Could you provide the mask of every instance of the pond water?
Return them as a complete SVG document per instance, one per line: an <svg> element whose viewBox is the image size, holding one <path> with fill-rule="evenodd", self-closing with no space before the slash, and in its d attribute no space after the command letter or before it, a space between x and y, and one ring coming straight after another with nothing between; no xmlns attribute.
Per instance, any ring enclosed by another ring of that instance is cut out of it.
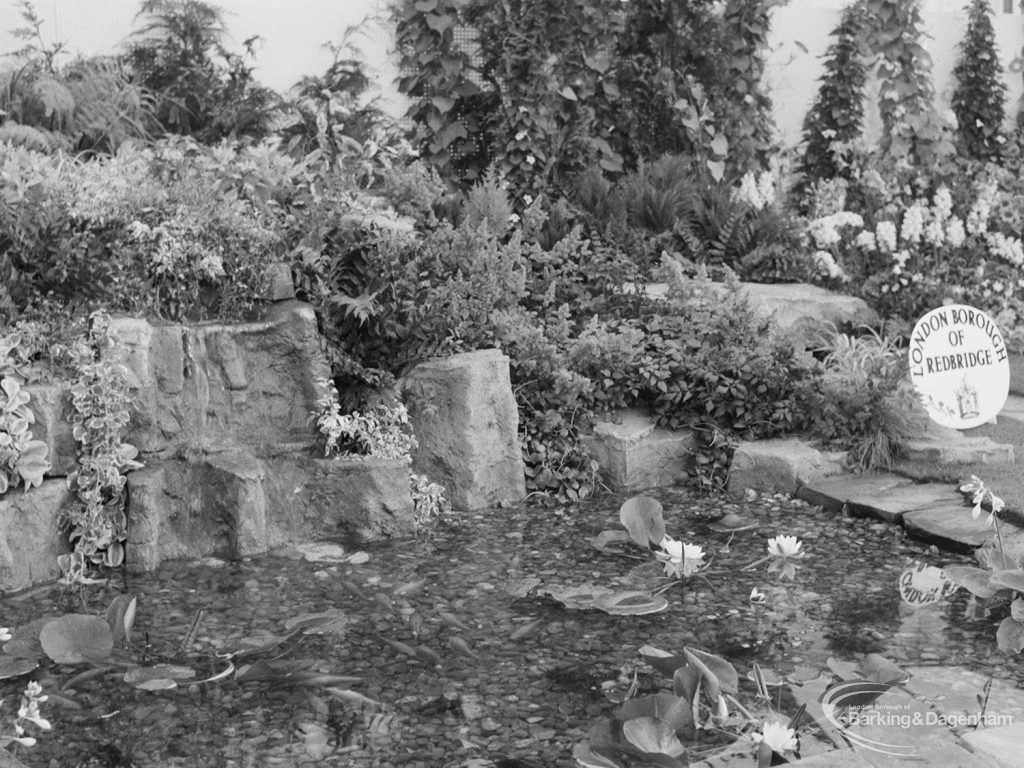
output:
<svg viewBox="0 0 1024 768"><path fill-rule="evenodd" d="M307 682L226 680L163 691L137 690L121 681L123 672L89 677L60 692L62 686L85 669L46 662L29 677L0 681L1 717L10 717L27 679L38 679L52 698L42 706L54 729L17 755L27 766L381 766L572 766L571 750L595 721L610 714L637 671L641 693L660 690L668 683L643 664L637 649L647 643L674 653L689 645L726 657L744 678L755 659L765 670L802 675L825 668L829 657L848 662L869 651L881 653L902 666L953 668L997 680L1011 690L1024 689L1022 665L996 649L994 619L973 615L962 592L938 606L913 610L901 604L897 578L912 560L938 565L970 561L904 537L900 529L881 522L836 516L779 495L747 500L702 498L678 488L651 493L663 503L669 535L702 545L712 561L705 577L668 592L669 608L647 616L612 616L596 611L570 610L543 594L547 590L588 583L619 588L648 587L658 574L627 558L594 550L588 541L603 529L618 529L619 496L566 508L525 507L472 513L417 539L365 549L370 559L359 565L307 562L289 551L233 562L169 562L152 574L119 574L108 584L71 590L54 586L0 601L0 625L16 626L44 615L78 611L103 615L111 599L124 592L139 597L130 651L136 660L190 665L202 679L227 667L223 655L288 635L287 622L295 616L339 609L342 615L321 634L294 635L271 651L232 659L238 669L270 657L303 668ZM740 570L765 554L766 539L781 533L800 537L808 553L793 582L780 582L763 567ZM755 518L760 527L731 537L710 531L708 521L726 508ZM754 586L767 594L767 606L752 606L747 599ZM752 686L739 692L743 703L753 699ZM789 715L796 706L787 696L782 707ZM315 676L353 676L357 682ZM347 690L379 703L371 706Z"/></svg>

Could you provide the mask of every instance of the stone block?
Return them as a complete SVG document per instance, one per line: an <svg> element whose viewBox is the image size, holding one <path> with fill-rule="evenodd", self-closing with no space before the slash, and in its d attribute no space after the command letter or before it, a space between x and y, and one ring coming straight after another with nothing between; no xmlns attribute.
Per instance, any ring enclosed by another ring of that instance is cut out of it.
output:
<svg viewBox="0 0 1024 768"><path fill-rule="evenodd" d="M254 457L240 452L212 455L206 460L203 476L203 486L204 514L211 515L214 521L227 523L231 556L242 557L267 551L267 507L264 489L266 471L262 463Z"/></svg>
<svg viewBox="0 0 1024 768"><path fill-rule="evenodd" d="M170 500L164 493L164 475L163 466L134 471L127 475L128 514L127 539L125 549L125 564L129 571L147 571L155 569L161 561L160 540L161 521L174 513L169 510Z"/></svg>
<svg viewBox="0 0 1024 768"><path fill-rule="evenodd" d="M684 430L675 431L657 427L651 417L634 410L615 412L611 420L598 422L594 425L593 434L585 439L585 443L600 467L603 481L614 491L633 491L674 485L685 481L687 474L693 468L695 441L692 431Z"/></svg>
<svg viewBox="0 0 1024 768"><path fill-rule="evenodd" d="M75 500L63 479L51 479L26 492L21 488L8 490L0 499L0 593L16 592L59 577L60 571L56 557L68 550L59 529L62 513Z"/></svg>
<svg viewBox="0 0 1024 768"><path fill-rule="evenodd" d="M797 438L774 438L776 439L740 442L734 454L729 474L728 489L733 492L742 492L749 488L760 491L794 493L803 485L824 478L839 475L845 472L844 453L821 451L805 440Z"/></svg>
<svg viewBox="0 0 1024 768"><path fill-rule="evenodd" d="M518 411L510 383L508 358L497 350L479 350L421 364L411 371L404 383L411 422L420 445L413 455L413 464L416 471L445 486L454 508L468 510L519 502L525 497L525 469L518 434Z"/></svg>
<svg viewBox="0 0 1024 768"><path fill-rule="evenodd" d="M69 397L65 387L59 383L34 383L26 386L26 390L31 398L29 405L35 417L35 422L32 426L33 437L46 443L49 451L48 456L51 466L50 470L46 473L46 477L64 477L76 468L78 445L73 435L72 426L69 420L70 410Z"/></svg>
<svg viewBox="0 0 1024 768"><path fill-rule="evenodd" d="M343 538L363 542L411 535L414 531L413 505L409 481L410 465L408 460L368 458L320 458L311 456L308 450L294 450L265 458L268 542L270 546L319 538Z"/></svg>
<svg viewBox="0 0 1024 768"><path fill-rule="evenodd" d="M264 275L264 296L267 301L276 302L295 299L295 289L290 265L283 263L276 263L269 266Z"/></svg>

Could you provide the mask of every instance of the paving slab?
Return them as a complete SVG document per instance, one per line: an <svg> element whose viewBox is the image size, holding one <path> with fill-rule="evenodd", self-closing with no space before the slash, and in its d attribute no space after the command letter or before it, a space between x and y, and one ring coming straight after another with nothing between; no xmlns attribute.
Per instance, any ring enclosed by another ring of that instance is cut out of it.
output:
<svg viewBox="0 0 1024 768"><path fill-rule="evenodd" d="M1024 724L1024 691L1008 680L992 679L985 675L962 666L912 666L904 668L911 676L905 685L906 689L925 700L949 722L979 716L980 712L979 696L984 696L986 685L989 686L985 714ZM1020 743L1024 750L1024 738Z"/></svg>
<svg viewBox="0 0 1024 768"><path fill-rule="evenodd" d="M854 516L878 518L893 523L900 523L904 513L958 501L961 497L955 487L947 484L927 483L895 486L863 495L851 496L847 501L848 512Z"/></svg>
<svg viewBox="0 0 1024 768"><path fill-rule="evenodd" d="M844 505L852 499L883 494L896 488L912 485L912 480L892 473L866 473L855 475L846 475L829 479L816 480L808 483L799 488L796 495L811 504L821 506L832 512L841 512Z"/></svg>
<svg viewBox="0 0 1024 768"><path fill-rule="evenodd" d="M1014 448L1011 444L997 443L988 437L968 437L957 430L930 424L925 434L908 441L905 452L905 458L915 461L930 461L945 465L969 463L985 463L997 466L1014 465Z"/></svg>
<svg viewBox="0 0 1024 768"><path fill-rule="evenodd" d="M1022 750L1024 750L1024 723L1014 723L1009 725L975 730L964 734L962 739L965 744L976 756L986 759L993 768L1018 768L1022 763Z"/></svg>
<svg viewBox="0 0 1024 768"><path fill-rule="evenodd" d="M906 512L902 517L904 527L907 531L945 547L962 551L969 551L984 544L995 536L993 528L987 524L987 514L982 514L976 520L971 517L971 508L958 502Z"/></svg>

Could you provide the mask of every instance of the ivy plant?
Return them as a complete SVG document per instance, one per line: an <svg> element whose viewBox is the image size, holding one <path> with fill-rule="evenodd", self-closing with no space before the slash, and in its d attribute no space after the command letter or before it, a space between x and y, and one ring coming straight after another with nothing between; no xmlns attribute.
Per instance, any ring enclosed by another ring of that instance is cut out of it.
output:
<svg viewBox="0 0 1024 768"><path fill-rule="evenodd" d="M17 335L0 336L0 496L21 481L26 490L40 485L50 464L47 458L48 448L45 442L33 439L31 426L36 420L30 405L31 396L24 387L25 379L16 354L21 341Z"/></svg>

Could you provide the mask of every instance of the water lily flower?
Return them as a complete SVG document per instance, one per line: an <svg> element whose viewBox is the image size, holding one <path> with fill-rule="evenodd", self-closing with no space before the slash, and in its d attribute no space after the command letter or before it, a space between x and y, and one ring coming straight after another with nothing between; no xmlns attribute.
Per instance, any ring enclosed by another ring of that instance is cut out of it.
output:
<svg viewBox="0 0 1024 768"><path fill-rule="evenodd" d="M752 737L756 743L764 743L776 753L794 752L798 747L795 731L779 722L764 721L761 732L752 734Z"/></svg>
<svg viewBox="0 0 1024 768"><path fill-rule="evenodd" d="M802 543L794 536L787 536L783 535L768 540L768 553L771 560L768 567L769 572L781 571L780 577L784 579L794 579L797 566L794 561L804 558L805 554L802 549Z"/></svg>
<svg viewBox="0 0 1024 768"><path fill-rule="evenodd" d="M751 604L758 605L764 605L767 600L766 594L760 591L755 587L752 589L748 599Z"/></svg>
<svg viewBox="0 0 1024 768"><path fill-rule="evenodd" d="M659 554L659 559L664 560L666 575L674 576L678 578L692 575L703 566L704 551L699 545L687 544L673 539L666 534L660 545L664 551L664 554Z"/></svg>

